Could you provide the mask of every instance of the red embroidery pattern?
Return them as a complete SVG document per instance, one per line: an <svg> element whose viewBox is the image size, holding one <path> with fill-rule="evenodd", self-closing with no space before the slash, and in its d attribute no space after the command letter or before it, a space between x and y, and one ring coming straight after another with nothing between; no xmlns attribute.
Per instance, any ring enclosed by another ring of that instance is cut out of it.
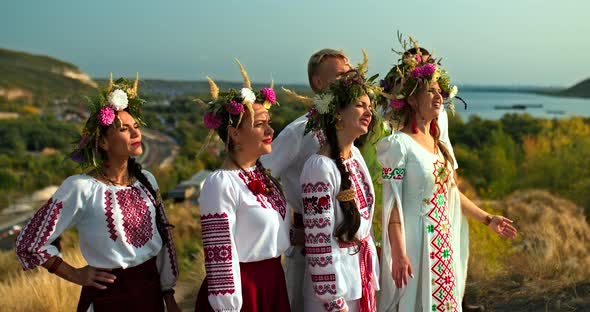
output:
<svg viewBox="0 0 590 312"><path fill-rule="evenodd" d="M328 303L325 303L324 306L326 312L337 312L341 311L347 307L346 301L342 298L338 298L340 299L337 299Z"/></svg>
<svg viewBox="0 0 590 312"><path fill-rule="evenodd" d="M212 214L202 215L201 219L203 239L203 244L205 255L205 262L208 284L208 295L218 295L231 294L235 293L235 289L232 265L232 251L229 220L226 212L219 214Z"/></svg>
<svg viewBox="0 0 590 312"><path fill-rule="evenodd" d="M152 216L148 206L142 195L140 190L136 186L116 191L116 197L122 214L123 226L127 243L132 245L137 248L144 246L148 241L152 239L153 233Z"/></svg>
<svg viewBox="0 0 590 312"><path fill-rule="evenodd" d="M108 232L110 233L110 238L114 241L118 240L117 239L113 216L114 212L113 213L112 198L112 193L108 188L105 192L105 211L107 226L109 228Z"/></svg>
<svg viewBox="0 0 590 312"><path fill-rule="evenodd" d="M335 274L331 274L317 275L312 274L311 277L312 281L315 282L334 282L336 281L336 277Z"/></svg>
<svg viewBox="0 0 590 312"><path fill-rule="evenodd" d="M314 228L324 228L331 225L331 222L329 217L321 217L319 218L309 218L305 220L305 222L304 226L311 229Z"/></svg>
<svg viewBox="0 0 590 312"><path fill-rule="evenodd" d="M278 212L281 216L284 221L286 213L286 199L280 192L277 188L273 187L271 192L269 195L263 194L259 194L255 195L258 201L262 207L266 209L271 208ZM253 168L255 169L250 171L255 180L257 179L261 180L265 180L263 173L257 168ZM249 182L251 182L247 176L241 171L238 175L247 186ZM249 168L245 170L250 170Z"/></svg>
<svg viewBox="0 0 590 312"><path fill-rule="evenodd" d="M316 193L319 192L328 192L328 191L330 187L330 183L319 181L320 182L312 183L307 183L302 185L302 194Z"/></svg>
<svg viewBox="0 0 590 312"><path fill-rule="evenodd" d="M429 224L427 227L427 234L430 240L430 260L431 272L433 276L432 281L432 291L431 295L433 299L432 311L457 311L458 303L456 299L456 286L454 272L453 250L450 242L452 238L451 236L447 208L447 189L446 184L449 178L447 170L443 162L437 160L434 164L434 169L433 174L435 178L435 184L436 190L431 201L433 208L427 213Z"/></svg>
<svg viewBox="0 0 590 312"><path fill-rule="evenodd" d="M324 233L318 233L317 235L311 234L305 234L305 239L307 244L330 244L331 242L331 235Z"/></svg>
<svg viewBox="0 0 590 312"><path fill-rule="evenodd" d="M335 295L336 293L336 285L333 283L329 283L323 284L319 283L315 283L314 286L315 293L320 295L324 295L327 293L328 293Z"/></svg>
<svg viewBox="0 0 590 312"><path fill-rule="evenodd" d="M371 216L371 209L374 200L374 196L371 191L370 185L364 173L360 170L360 166L356 159L354 159L351 161L346 163L346 166L349 173L354 188L356 192L356 196L355 201L360 214L364 219L368 220Z"/></svg>
<svg viewBox="0 0 590 312"><path fill-rule="evenodd" d="M177 263L175 248L174 244L172 240L172 234L169 228L167 228L168 237L170 237L170 240L165 247L164 245L162 248L167 248L167 251L171 267L172 272L175 277L179 277L179 273ZM157 209L155 200L152 196L148 189L143 185L141 185L141 188L146 195L149 199L153 206ZM168 220L164 210L162 208L160 211L164 223L168 223Z"/></svg>
<svg viewBox="0 0 590 312"><path fill-rule="evenodd" d="M16 253L24 268L31 269L47 261L51 256L47 251L41 250L46 244L50 236L55 229L59 213L63 207L63 203L55 201L51 198L37 211L29 222L21 232L17 238L16 243Z"/></svg>
<svg viewBox="0 0 590 312"><path fill-rule="evenodd" d="M328 211L332 210L330 197L331 196L327 195L319 197L314 196L308 197L303 197L302 202L304 211L307 218L310 215L319 214L323 214ZM329 219L328 215L324 217Z"/></svg>

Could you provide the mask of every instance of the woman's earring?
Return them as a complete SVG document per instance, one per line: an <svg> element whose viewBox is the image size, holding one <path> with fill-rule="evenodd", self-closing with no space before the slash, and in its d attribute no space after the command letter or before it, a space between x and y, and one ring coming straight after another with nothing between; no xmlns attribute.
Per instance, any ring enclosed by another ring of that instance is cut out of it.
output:
<svg viewBox="0 0 590 312"><path fill-rule="evenodd" d="M337 118L336 124L335 125L335 129L339 131L344 129L344 127L341 123L342 119L341 118Z"/></svg>

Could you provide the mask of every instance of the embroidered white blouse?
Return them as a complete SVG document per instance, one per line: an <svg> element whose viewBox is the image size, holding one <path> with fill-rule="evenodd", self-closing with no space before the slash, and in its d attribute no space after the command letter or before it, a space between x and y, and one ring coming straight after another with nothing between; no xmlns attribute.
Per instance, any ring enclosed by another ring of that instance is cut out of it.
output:
<svg viewBox="0 0 590 312"><path fill-rule="evenodd" d="M353 146L352 157L344 161L350 176L353 188L356 192L355 202L361 217L361 221L356 236L359 240L367 242L369 261L361 260L361 253L352 246L339 243L334 233L336 229L343 221L343 212L335 196L340 192L341 177L335 163L331 158L317 154L312 155L305 164L300 180L302 191L302 201L304 212L305 238L306 256L307 263L304 286L304 292L305 300L312 300L318 302L313 306L321 306L326 311L339 311L346 306L348 302L362 298L362 283L370 283L374 290L379 290L378 279L379 266L371 229L374 210L374 191L370 175L364 160L357 148ZM372 266L372 276L366 276L365 272L361 272L361 261L367 262L366 266Z"/></svg>
<svg viewBox="0 0 590 312"><path fill-rule="evenodd" d="M209 174L205 182L199 198L205 260L205 265L208 283L208 299L214 311L240 311L242 304L242 297L240 271L239 262L254 262L279 257L290 245L289 235L290 217L287 211L285 198L275 187L269 195L260 194L256 195L248 188L249 178L240 170L218 170ZM256 179L262 179L262 172L255 167L245 168Z"/></svg>
<svg viewBox="0 0 590 312"><path fill-rule="evenodd" d="M48 202L36 212L18 236L16 243L16 254L24 269L31 269L43 263L59 253L56 247L50 244L68 228L74 227L78 229L81 253L89 265L101 268L125 268L138 266L156 255L162 290L174 287L178 276L178 270L174 246L172 241L164 246L156 227L155 201L148 189L137 180L132 186L107 185L90 176L81 174L68 177ZM152 173L143 170L154 189L159 189ZM165 212L161 211L164 221L167 222Z"/></svg>
<svg viewBox="0 0 590 312"><path fill-rule="evenodd" d="M280 178L281 183L289 204L296 213L303 214L301 203L301 190L299 182L299 178L304 165L307 159L318 151L320 147L320 143L316 134L311 132L304 136L304 132L307 122L307 116L303 115L285 127L277 137L273 140L271 153L261 156L260 160L265 167L271 170L273 176Z"/></svg>

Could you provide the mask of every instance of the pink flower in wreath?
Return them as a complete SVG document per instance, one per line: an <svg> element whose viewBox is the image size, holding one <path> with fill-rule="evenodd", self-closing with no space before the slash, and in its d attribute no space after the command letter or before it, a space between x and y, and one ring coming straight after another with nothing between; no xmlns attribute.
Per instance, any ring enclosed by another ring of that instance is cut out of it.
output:
<svg viewBox="0 0 590 312"><path fill-rule="evenodd" d="M430 76L436 71L436 67L433 63L429 63L422 66L416 67L416 68L412 70L411 75L413 78L426 77Z"/></svg>
<svg viewBox="0 0 590 312"><path fill-rule="evenodd" d="M390 104L393 108L398 109L402 108L405 104L405 101L403 100L394 99L390 99Z"/></svg>
<svg viewBox="0 0 590 312"><path fill-rule="evenodd" d="M262 88L261 91L261 93L266 102L267 101L271 103L275 103L276 101L276 95L273 89L271 88Z"/></svg>
<svg viewBox="0 0 590 312"><path fill-rule="evenodd" d="M113 109L109 106L107 106L102 108L99 112L97 116L99 125L102 126L110 126L113 122L115 118L115 113Z"/></svg>
<svg viewBox="0 0 590 312"><path fill-rule="evenodd" d="M414 56L415 60L419 63L422 63L422 59L421 55L417 54Z"/></svg>
<svg viewBox="0 0 590 312"><path fill-rule="evenodd" d="M206 127L210 129L216 129L220 127L221 125L222 120L221 119L221 115L218 113L209 112L204 115L203 120Z"/></svg>
<svg viewBox="0 0 590 312"><path fill-rule="evenodd" d="M238 115L244 111L244 106L243 104L236 101L231 101L231 102L227 104L226 110L231 114L234 115Z"/></svg>

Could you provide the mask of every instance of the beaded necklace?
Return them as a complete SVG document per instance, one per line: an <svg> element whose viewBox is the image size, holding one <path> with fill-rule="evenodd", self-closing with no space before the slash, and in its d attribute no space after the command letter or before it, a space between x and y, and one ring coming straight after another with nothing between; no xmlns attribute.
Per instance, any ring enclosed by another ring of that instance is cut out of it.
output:
<svg viewBox="0 0 590 312"><path fill-rule="evenodd" d="M102 169L103 168L97 168L97 170L96 170L100 176L104 179L107 184L116 185L120 185L127 186L131 185L134 181L134 178L127 174L123 183L120 183L106 176Z"/></svg>

